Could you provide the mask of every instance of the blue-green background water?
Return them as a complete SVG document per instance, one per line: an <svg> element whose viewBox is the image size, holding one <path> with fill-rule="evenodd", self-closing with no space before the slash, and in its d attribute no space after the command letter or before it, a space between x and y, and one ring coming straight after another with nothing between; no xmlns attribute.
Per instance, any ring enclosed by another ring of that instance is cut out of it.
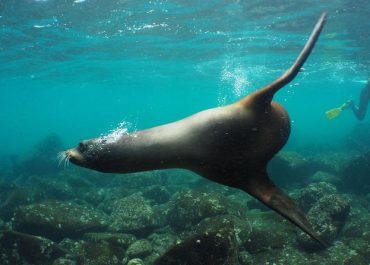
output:
<svg viewBox="0 0 370 265"><path fill-rule="evenodd" d="M130 130L142 129L182 118L203 109L230 103L272 81L287 69L294 60L307 39L320 13L325 10L329 13L327 24L312 54L304 67L304 71L289 85L279 92L275 99L287 108L292 120L292 132L287 148L294 149L315 145L340 146L342 138L351 131L358 122L348 110L336 120L327 121L323 115L326 110L338 106L349 98L357 102L359 93L369 75L370 56L369 52L370 2L365 0L355 1L346 0L324 1L309 0L299 1L156 1L88 0L84 1L54 0L1 0L0 5L0 103L1 109L0 156L12 154L24 155L39 141L52 132L58 133L66 147L74 146L80 140L104 134L115 128L122 122L128 122ZM369 114L364 122L370 122Z"/></svg>

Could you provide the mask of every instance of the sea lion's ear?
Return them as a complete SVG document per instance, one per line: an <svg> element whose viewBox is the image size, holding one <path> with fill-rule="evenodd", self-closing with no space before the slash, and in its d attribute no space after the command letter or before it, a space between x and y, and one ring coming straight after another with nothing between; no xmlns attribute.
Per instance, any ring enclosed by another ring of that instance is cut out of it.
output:
<svg viewBox="0 0 370 265"><path fill-rule="evenodd" d="M326 247L326 243L320 239L320 238L311 227L304 214L295 201L282 191L273 183L265 172L262 172L253 177L249 177L244 184L242 189L262 202L270 208L274 210L283 216L301 229L306 233L312 238L317 241L323 246Z"/></svg>
<svg viewBox="0 0 370 265"><path fill-rule="evenodd" d="M239 103L250 106L252 101L253 106L267 108L265 107L269 106L275 93L280 89L293 80L297 75L310 54L319 36L324 25L326 20L327 15L324 11L321 15L304 47L294 63L284 74L268 85L258 90L252 94L245 97Z"/></svg>

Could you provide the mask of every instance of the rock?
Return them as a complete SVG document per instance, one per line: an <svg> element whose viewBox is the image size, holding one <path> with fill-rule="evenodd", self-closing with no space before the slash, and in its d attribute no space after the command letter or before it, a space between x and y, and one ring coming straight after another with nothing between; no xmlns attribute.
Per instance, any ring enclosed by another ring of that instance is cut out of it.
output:
<svg viewBox="0 0 370 265"><path fill-rule="evenodd" d="M271 228L267 229L260 227L256 227L251 233L249 237L244 246L247 251L253 254L269 250L270 249L282 249L286 243L290 242L291 238L289 234Z"/></svg>
<svg viewBox="0 0 370 265"><path fill-rule="evenodd" d="M244 220L239 217L231 215L221 215L209 217L204 219L200 222L194 227L194 234L198 236L209 235L216 235L218 236L223 235L231 240L232 238L232 243L228 242L236 249L243 244L242 242L246 241L251 228L248 222L248 220ZM165 237L167 235L171 235L169 232L161 236L171 240L166 242L167 243L171 241L173 246L175 242L181 242L175 236ZM235 259L234 255L225 260L228 262ZM161 251L165 248L161 248L160 251L155 252L158 254L163 255L164 251ZM189 259L188 263L183 264L192 264ZM168 250L169 244L166 244Z"/></svg>
<svg viewBox="0 0 370 265"><path fill-rule="evenodd" d="M152 200L157 204L162 204L168 202L168 201L170 198L170 194L166 187L158 185L154 185L156 186L151 186L147 188L143 191L143 196L148 199Z"/></svg>
<svg viewBox="0 0 370 265"><path fill-rule="evenodd" d="M27 205L39 200L43 197L42 193L44 193L42 191L32 188L20 188L16 187L9 192L7 197L4 199L3 203L0 203L0 216L6 220L8 221L14 214L15 209L19 206L23 205Z"/></svg>
<svg viewBox="0 0 370 265"><path fill-rule="evenodd" d="M137 240L135 236L130 234L116 233L85 233L83 237L86 241L91 242L98 243L104 241L112 245L114 245L126 249Z"/></svg>
<svg viewBox="0 0 370 265"><path fill-rule="evenodd" d="M104 230L107 225L107 216L103 213L91 207L84 205L80 205L70 202L46 201L42 203L33 204L26 206L22 206L17 209L14 219L14 225L17 230L43 236L52 239L59 240L66 237L77 238L87 232L100 231Z"/></svg>
<svg viewBox="0 0 370 265"><path fill-rule="evenodd" d="M87 179L82 176L77 175L69 174L67 178L65 179L68 185L72 187L80 188L78 189L89 188L94 188L93 182L92 184L88 179Z"/></svg>
<svg viewBox="0 0 370 265"><path fill-rule="evenodd" d="M54 260L67 255L67 251L58 246L57 244L47 239L26 234L13 231L0 231L0 264L33 264L52 265Z"/></svg>
<svg viewBox="0 0 370 265"><path fill-rule="evenodd" d="M80 265L121 265L125 257L125 250L122 248L115 245L110 244L107 242L103 241L96 243L82 241L70 242L64 241L60 244L67 247L73 254L77 256L77 264Z"/></svg>
<svg viewBox="0 0 370 265"><path fill-rule="evenodd" d="M198 234L204 233L208 233L214 231L224 231L222 230L230 231L234 234L237 244L241 246L245 244L248 239L250 239L250 235L252 232L252 228L250 224L248 219L242 219L236 216L232 215L218 215L220 216L209 217L202 220L195 228L195 232Z"/></svg>
<svg viewBox="0 0 370 265"><path fill-rule="evenodd" d="M151 265L153 265L156 261L161 255L160 255L156 253L152 253L152 254L144 259L144 264Z"/></svg>
<svg viewBox="0 0 370 265"><path fill-rule="evenodd" d="M299 153L292 151L284 151L280 153L271 160L268 166L268 171L274 181L281 187L285 188L294 186L301 185L307 177L313 174L318 170L324 167L319 163L315 163L306 157Z"/></svg>
<svg viewBox="0 0 370 265"><path fill-rule="evenodd" d="M332 195L327 195L320 199L309 211L307 217L313 226L314 231L316 231L318 235L322 240L328 244L332 243L336 238L340 230L343 226L345 222L349 212L350 207L348 199L345 198L337 194L330 194ZM303 249L310 251L322 248L321 246L302 232L300 232L298 238L298 243Z"/></svg>
<svg viewBox="0 0 370 265"><path fill-rule="evenodd" d="M148 240L144 239L143 239L135 242L128 247L126 254L129 258L144 258L152 253L152 248L151 244Z"/></svg>
<svg viewBox="0 0 370 265"><path fill-rule="evenodd" d="M370 259L370 243L369 238L370 240L370 235L369 230L367 230L368 236L363 238L353 238L349 239L347 244L349 249L351 250L360 256L365 260L369 261ZM357 265L357 263L353 263L351 264L356 264Z"/></svg>
<svg viewBox="0 0 370 265"><path fill-rule="evenodd" d="M345 257L343 261L343 265L354 265L352 264L361 265L368 265L368 260L364 258L359 254L357 252L357 254L347 257Z"/></svg>
<svg viewBox="0 0 370 265"><path fill-rule="evenodd" d="M355 151L346 151L342 152L334 151L327 151L325 152L318 152L320 153L315 152L310 156L308 156L308 159L313 163L320 166L317 167L317 170L319 170L331 173L337 175L341 175L341 172L342 174L344 168L352 161L354 157L358 157L359 156L359 152Z"/></svg>
<svg viewBox="0 0 370 265"><path fill-rule="evenodd" d="M97 208L103 211L109 215L111 215L115 206L116 202L120 200L133 194L133 193L128 191L125 187L118 187L114 188L107 188L109 189L104 188L105 197L103 201L98 204ZM91 202L91 199L86 200Z"/></svg>
<svg viewBox="0 0 370 265"><path fill-rule="evenodd" d="M61 171L58 175L58 176L62 175L62 177L60 178L54 178L54 179L50 177L46 178L41 176L30 176L27 181L28 182L30 186L36 186L38 190L43 192L45 198L57 200L68 200L74 198L76 195L76 191L67 183L66 182L64 177L61 173Z"/></svg>
<svg viewBox="0 0 370 265"><path fill-rule="evenodd" d="M266 211L270 211L271 209L269 208L260 201L254 198L251 198L246 204L247 208L251 210L257 210Z"/></svg>
<svg viewBox="0 0 370 265"><path fill-rule="evenodd" d="M336 187L342 187L343 185L341 178L340 178L333 174L328 172L322 171L317 171L317 172L310 176L308 180L309 183L322 182L328 183L333 185Z"/></svg>
<svg viewBox="0 0 370 265"><path fill-rule="evenodd" d="M370 150L370 137L369 139L370 131L370 123L362 122L360 122L355 124L354 128L352 130L348 135L344 137L343 141L346 143L346 147L348 147L348 149L353 149L361 151L368 150Z"/></svg>
<svg viewBox="0 0 370 265"><path fill-rule="evenodd" d="M157 185L161 185L165 184L167 177L165 173L160 171L151 171L149 172L143 172L127 174L124 175L120 174L115 175L109 186L114 187L120 186L129 189L134 189L136 190L145 187Z"/></svg>
<svg viewBox="0 0 370 265"><path fill-rule="evenodd" d="M207 264L218 265L233 265L237 264L237 253L236 240L231 231L227 231L217 231L191 236L182 242L175 245L169 250L155 261L153 265L203 265Z"/></svg>
<svg viewBox="0 0 370 265"><path fill-rule="evenodd" d="M255 254L267 251L278 249L278 250L282 249L287 245L291 244L294 237L294 233L297 229L292 225L284 221L282 217L271 211L267 212L253 211L248 213L248 219L250 227L247 238L244 241L244 248L250 253Z"/></svg>
<svg viewBox="0 0 370 265"><path fill-rule="evenodd" d="M110 220L110 230L116 232L120 231L130 233L142 235L143 234L147 234L153 230L158 225L158 221L155 213L153 209L149 203L145 199L141 194L137 193L119 200L115 201L113 205L113 209Z"/></svg>
<svg viewBox="0 0 370 265"><path fill-rule="evenodd" d="M282 151L269 162L268 171L278 186L285 187L299 186L303 184L308 184L309 177L313 175L318 171L326 172L337 176L341 176L344 168L349 164L354 157L358 157L359 153L356 151L336 152L338 151L320 152L315 151L312 155L303 155L299 153L290 151Z"/></svg>
<svg viewBox="0 0 370 265"><path fill-rule="evenodd" d="M290 246L287 246L282 249L273 249L255 254L253 257L254 259L252 264L264 265L268 264L271 265L275 264L276 265L288 265L292 264L297 265L318 265L323 264L328 265L328 263L324 263L324 261L319 262L316 258L316 256L308 256L308 254Z"/></svg>
<svg viewBox="0 0 370 265"><path fill-rule="evenodd" d="M319 182L317 183L313 183L302 189L296 198L296 200L302 208L306 211L307 211L318 201L326 195L335 194L337 193L337 189L331 184L324 182Z"/></svg>
<svg viewBox="0 0 370 265"><path fill-rule="evenodd" d="M12 191L18 188L16 185L7 181L0 180L0 201L3 202L5 201L8 196L9 196Z"/></svg>
<svg viewBox="0 0 370 265"><path fill-rule="evenodd" d="M108 189L102 188L97 188L99 189L93 188L95 189L90 189L83 193L81 197L87 202L95 206L97 206L105 200L109 194L110 191Z"/></svg>
<svg viewBox="0 0 370 265"><path fill-rule="evenodd" d="M364 257L358 252L356 251L359 249L354 249L347 245L339 241L340 242L336 242L333 246L326 250L325 256L326 255L328 260L324 260L321 264L337 265L337 264L344 265L353 265L351 264L360 265L368 265L368 259L364 259Z"/></svg>
<svg viewBox="0 0 370 265"><path fill-rule="evenodd" d="M53 265L77 265L76 261L70 259L64 258L59 258L55 260L52 264Z"/></svg>
<svg viewBox="0 0 370 265"><path fill-rule="evenodd" d="M349 219L346 223L342 230L341 234L347 238L356 238L354 237L360 238L364 238L368 233L370 236L370 214L366 214L363 212L359 213L361 214L357 214L353 216L352 217L352 212Z"/></svg>
<svg viewBox="0 0 370 265"><path fill-rule="evenodd" d="M171 226L178 230L183 230L198 223L204 218L218 215L231 214L237 216L241 216L245 215L245 209L240 208L226 197L219 193L191 191L179 193L173 200L171 200L168 212L168 221Z"/></svg>
<svg viewBox="0 0 370 265"><path fill-rule="evenodd" d="M136 259L132 259L128 261L127 265L144 265L144 264L143 260L142 260L138 258L134 258Z"/></svg>
<svg viewBox="0 0 370 265"><path fill-rule="evenodd" d="M165 253L170 247L176 243L179 239L178 235L174 234L170 229L165 229L167 230L157 231L149 236L148 238L151 242L151 244L153 248L153 252L157 255L161 255Z"/></svg>
<svg viewBox="0 0 370 265"><path fill-rule="evenodd" d="M252 255L246 251L241 251L239 254L238 260L239 260L240 265L252 265L254 264Z"/></svg>
<svg viewBox="0 0 370 265"><path fill-rule="evenodd" d="M370 180L369 176L370 168L370 152L368 152L363 154L359 157L354 159L347 165L343 171L343 181L346 192L347 190L356 194L363 194L370 193Z"/></svg>

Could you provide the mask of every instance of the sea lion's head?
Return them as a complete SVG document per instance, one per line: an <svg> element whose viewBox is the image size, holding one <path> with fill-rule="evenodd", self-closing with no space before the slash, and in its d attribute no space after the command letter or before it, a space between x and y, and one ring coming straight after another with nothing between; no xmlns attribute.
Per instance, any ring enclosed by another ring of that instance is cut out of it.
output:
<svg viewBox="0 0 370 265"><path fill-rule="evenodd" d="M108 142L103 138L97 138L93 139L80 142L77 147L64 151L64 156L72 163L76 165L95 170L103 172L109 172L110 164L115 160L112 154L112 144Z"/></svg>
<svg viewBox="0 0 370 265"><path fill-rule="evenodd" d="M120 172L125 173L134 171L133 165L137 164L135 156L131 155L136 152L135 145L132 145L133 140L137 138L135 133L131 134L127 133L127 129L118 128L107 135L87 140L82 141L74 148L64 151L61 156L61 160L65 159L65 161L70 162L76 165L87 168L106 173L115 172Z"/></svg>
<svg viewBox="0 0 370 265"><path fill-rule="evenodd" d="M80 166L89 168L97 162L99 148L96 141L94 140L90 140L86 141L83 141L79 143L77 147L67 150L64 153L67 159L72 163Z"/></svg>

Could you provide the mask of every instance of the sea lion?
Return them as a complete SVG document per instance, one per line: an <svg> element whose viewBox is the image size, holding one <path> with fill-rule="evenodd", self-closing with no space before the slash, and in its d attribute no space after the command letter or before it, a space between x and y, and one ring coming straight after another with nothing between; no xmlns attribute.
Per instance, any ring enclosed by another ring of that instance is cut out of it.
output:
<svg viewBox="0 0 370 265"><path fill-rule="evenodd" d="M270 179L266 171L266 166L270 160L286 143L290 133L290 120L287 112L282 106L272 101L274 94L281 88L293 80L308 57L318 38L326 20L326 13L322 13L310 37L293 65L280 77L270 84L230 105L205 110L178 121L149 129L123 134L116 138L106 137L101 137L81 142L78 147L65 151L65 156L71 162L77 165L103 172L124 173L173 168L183 168L193 171L206 178L218 183L243 190L256 198L292 222L314 239L324 245L324 243L311 228L303 213L294 201L277 187Z"/></svg>

